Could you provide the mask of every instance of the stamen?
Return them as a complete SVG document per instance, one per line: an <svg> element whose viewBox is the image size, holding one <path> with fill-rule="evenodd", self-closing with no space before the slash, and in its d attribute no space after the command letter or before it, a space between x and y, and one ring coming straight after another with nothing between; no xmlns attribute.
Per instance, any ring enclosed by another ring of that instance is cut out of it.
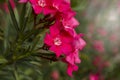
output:
<svg viewBox="0 0 120 80"><path fill-rule="evenodd" d="M46 6L45 0L39 0L38 3L39 6L44 7Z"/></svg>
<svg viewBox="0 0 120 80"><path fill-rule="evenodd" d="M54 44L58 46L62 44L62 43L60 39L61 38L55 38L54 40Z"/></svg>

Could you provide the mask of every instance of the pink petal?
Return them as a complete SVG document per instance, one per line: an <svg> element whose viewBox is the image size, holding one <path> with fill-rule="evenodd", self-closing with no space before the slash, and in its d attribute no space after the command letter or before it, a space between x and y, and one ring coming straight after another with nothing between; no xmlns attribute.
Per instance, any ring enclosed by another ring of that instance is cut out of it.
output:
<svg viewBox="0 0 120 80"><path fill-rule="evenodd" d="M72 65L68 64L67 73L70 77L72 77L72 73L73 71L77 71L78 70L78 66L74 65Z"/></svg>
<svg viewBox="0 0 120 80"><path fill-rule="evenodd" d="M38 5L38 0L29 0L32 5Z"/></svg>
<svg viewBox="0 0 120 80"><path fill-rule="evenodd" d="M20 3L24 3L28 2L28 0L19 0Z"/></svg>
<svg viewBox="0 0 120 80"><path fill-rule="evenodd" d="M55 15L56 11L54 8L50 7L45 7L43 10L44 15L46 15L50 14Z"/></svg>
<svg viewBox="0 0 120 80"><path fill-rule="evenodd" d="M48 34L47 33L44 39L44 43L50 46L54 45L53 44L53 38Z"/></svg>
<svg viewBox="0 0 120 80"><path fill-rule="evenodd" d="M73 48L71 44L69 44L63 43L61 47L63 53L67 55L73 51Z"/></svg>
<svg viewBox="0 0 120 80"><path fill-rule="evenodd" d="M81 50L85 47L86 43L81 37L79 40L80 44L79 49Z"/></svg>
<svg viewBox="0 0 120 80"><path fill-rule="evenodd" d="M38 5L32 5L33 8L35 13L38 14L40 14L43 10L43 8Z"/></svg>
<svg viewBox="0 0 120 80"><path fill-rule="evenodd" d="M63 14L61 14L64 19L67 20L71 19L74 15L75 17L76 12L71 9L69 9L63 12L61 13ZM68 14L69 14L69 15L68 16Z"/></svg>
<svg viewBox="0 0 120 80"><path fill-rule="evenodd" d="M65 3L61 3L61 5L59 5L59 10L60 12L64 12L69 9L71 8L69 4Z"/></svg>
<svg viewBox="0 0 120 80"><path fill-rule="evenodd" d="M99 75L97 74L90 74L89 79L92 80L99 80Z"/></svg>
<svg viewBox="0 0 120 80"><path fill-rule="evenodd" d="M79 36L78 34L75 38L74 43L75 48L81 50L86 46L86 42L81 38L81 33Z"/></svg>
<svg viewBox="0 0 120 80"><path fill-rule="evenodd" d="M74 53L75 61L75 63L81 63L81 61L79 57L79 51L77 49Z"/></svg>
<svg viewBox="0 0 120 80"><path fill-rule="evenodd" d="M70 55L66 56L66 61L72 65L74 65L74 57L71 53Z"/></svg>
<svg viewBox="0 0 120 80"><path fill-rule="evenodd" d="M56 23L50 27L50 34L54 37L58 35L60 31L58 27L59 25L60 24Z"/></svg>
<svg viewBox="0 0 120 80"><path fill-rule="evenodd" d="M73 35L72 35L68 32L64 30L63 31L62 29L60 34L63 42L65 43L69 43L73 42Z"/></svg>
<svg viewBox="0 0 120 80"><path fill-rule="evenodd" d="M63 25L66 26L74 28L78 26L79 24L79 23L73 16L71 19L70 19L65 20L64 18L63 23Z"/></svg>
<svg viewBox="0 0 120 80"><path fill-rule="evenodd" d="M69 55L66 56L66 60L69 64L74 65L76 64L74 63L80 63L81 61L79 57L79 54L77 49L75 52L74 50L74 52L69 54Z"/></svg>
<svg viewBox="0 0 120 80"><path fill-rule="evenodd" d="M38 14L40 14L43 10L43 8L38 4L38 0L30 0L30 2L33 8L35 13Z"/></svg>
<svg viewBox="0 0 120 80"><path fill-rule="evenodd" d="M65 1L70 4L70 0L63 0Z"/></svg>
<svg viewBox="0 0 120 80"><path fill-rule="evenodd" d="M76 33L74 29L70 27L66 26L64 26L65 30L72 36L75 37Z"/></svg>
<svg viewBox="0 0 120 80"><path fill-rule="evenodd" d="M59 46L54 46L54 45L50 47L50 50L54 52L55 52L56 56L59 57L62 53L61 48L60 50Z"/></svg>

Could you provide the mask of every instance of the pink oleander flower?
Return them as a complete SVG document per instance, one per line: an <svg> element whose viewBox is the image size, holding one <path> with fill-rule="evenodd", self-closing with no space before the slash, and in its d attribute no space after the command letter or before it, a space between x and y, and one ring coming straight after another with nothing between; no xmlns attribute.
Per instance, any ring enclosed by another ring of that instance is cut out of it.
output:
<svg viewBox="0 0 120 80"><path fill-rule="evenodd" d="M47 9L50 8L48 6L53 3L49 0L29 0L29 1L31 4L33 8L35 13L38 14L43 13L41 12L45 13L51 10Z"/></svg>
<svg viewBox="0 0 120 80"><path fill-rule="evenodd" d="M63 12L69 9L70 7L71 9L69 0L29 0L29 2L30 2L33 8L35 13L38 14L42 13L42 11L45 15L48 14L54 14L59 11L59 12ZM20 2L26 2L26 0L20 0ZM27 0L27 1L28 1L28 0Z"/></svg>
<svg viewBox="0 0 120 80"><path fill-rule="evenodd" d="M81 50L86 46L86 42L80 37L83 37L83 34L75 34L76 36L75 35L73 44L75 48L76 49Z"/></svg>
<svg viewBox="0 0 120 80"><path fill-rule="evenodd" d="M20 3L25 3L29 1L30 0L19 0Z"/></svg>
<svg viewBox="0 0 120 80"><path fill-rule="evenodd" d="M70 3L70 0L63 0L65 1L69 3Z"/></svg>
<svg viewBox="0 0 120 80"><path fill-rule="evenodd" d="M65 58L68 63L72 65L75 65L75 63L80 63L81 61L79 57L79 51L77 50L73 51L75 52L68 54L70 55L65 56L67 57Z"/></svg>
<svg viewBox="0 0 120 80"><path fill-rule="evenodd" d="M68 62L67 64L67 74L72 77L72 73L73 71L77 71L78 70L78 66L69 64Z"/></svg>
<svg viewBox="0 0 120 80"><path fill-rule="evenodd" d="M93 61L93 65L97 67L99 70L99 71L106 67L107 67L111 64L110 63L109 61L105 61L101 56L96 56L94 60Z"/></svg>
<svg viewBox="0 0 120 80"><path fill-rule="evenodd" d="M71 47L73 47L71 43L73 42L73 37L72 36L68 34L69 33L64 30L60 30L57 28L58 26L61 27L61 25L58 25L54 24L54 25L50 27L50 34L46 34L45 38L44 39L44 43L48 45L49 47L50 45L50 50L54 52L55 52L56 56L59 57L62 53L66 55L72 52L73 50L73 48Z"/></svg>
<svg viewBox="0 0 120 80"><path fill-rule="evenodd" d="M79 25L79 23L75 18L71 16L71 19L69 15L69 19L67 15L66 15L65 19L62 15L57 14L59 15L55 16L57 18L56 21L56 22L61 23L61 28L68 32L71 36L75 37L76 35L76 31L73 29ZM71 14L75 14L73 13L75 12L71 13ZM63 19L60 19L61 18ZM58 26L58 28L59 28L59 27Z"/></svg>
<svg viewBox="0 0 120 80"><path fill-rule="evenodd" d="M19 0L19 3L25 3L29 1L30 0Z"/></svg>
<svg viewBox="0 0 120 80"><path fill-rule="evenodd" d="M3 4L3 8L8 14L9 12L9 11L7 3L5 3ZM13 7L12 6L12 8L13 8Z"/></svg>
<svg viewBox="0 0 120 80"><path fill-rule="evenodd" d="M66 57L62 59L62 62L66 63L67 64L67 73L70 77L73 77L72 73L73 71L77 71L78 70L78 66L76 64L73 64L71 62L69 62L71 60L69 59L69 61L66 59ZM77 60L76 58L76 63L80 63L81 62L80 59ZM72 58L73 62L74 63L75 59L73 59L73 57L69 55ZM75 57L74 57L75 58ZM77 58L78 58L78 57Z"/></svg>
<svg viewBox="0 0 120 80"><path fill-rule="evenodd" d="M74 29L76 27L80 24L79 23L74 17L69 18L71 19L63 18L62 22L64 29L72 35L75 36L76 33Z"/></svg>
<svg viewBox="0 0 120 80"><path fill-rule="evenodd" d="M109 40L113 43L117 43L118 42L118 38L117 34L112 34L111 36L110 34Z"/></svg>
<svg viewBox="0 0 120 80"><path fill-rule="evenodd" d="M112 51L115 55L119 53L119 48L120 47L116 46L112 48Z"/></svg>
<svg viewBox="0 0 120 80"><path fill-rule="evenodd" d="M90 74L89 79L90 80L99 80L99 74Z"/></svg>
<svg viewBox="0 0 120 80"><path fill-rule="evenodd" d="M100 34L98 35L105 36L107 35L107 31L103 28L101 28L96 31Z"/></svg>
<svg viewBox="0 0 120 80"><path fill-rule="evenodd" d="M79 24L79 22L73 17L69 18L71 19L67 19L63 18L63 22L62 20L63 24L64 27L69 27L74 28L78 26Z"/></svg>
<svg viewBox="0 0 120 80"><path fill-rule="evenodd" d="M81 62L79 58L79 51L77 50L81 50L85 47L86 43L81 37L84 35L81 34L77 35L77 33L75 37L74 36L73 44L74 52L69 54L69 55L66 56L66 61L73 65L76 63L80 63Z"/></svg>
<svg viewBox="0 0 120 80"><path fill-rule="evenodd" d="M67 57L65 57L65 61L68 65L68 67L67 72L69 76L72 76L72 72L77 70L78 66L77 68L76 63L80 63L81 61L79 58L79 54L78 50L82 50L85 45L86 45L85 41L80 37L84 36L81 34L77 35L76 33L72 35L76 35L77 36L72 36L68 33L70 32L65 31L63 27L62 29L62 23L61 25L58 23L59 24L55 23L54 25L50 27L50 34L46 34L46 36L44 40L44 43L48 45L49 47L50 45L50 50L54 52L55 52L56 56L58 57L63 54Z"/></svg>
<svg viewBox="0 0 120 80"><path fill-rule="evenodd" d="M59 72L56 70L54 70L51 74L52 80L59 80L60 79Z"/></svg>
<svg viewBox="0 0 120 80"><path fill-rule="evenodd" d="M67 71L68 75L72 76L72 71L74 71L78 69L73 70L75 69L74 68L70 68L76 66L77 68L76 64L81 62L80 58L79 57L79 50L80 50L84 49L82 48L85 47L86 43L85 42L81 37L83 35L79 34L81 35L77 35L74 39L73 43L74 47L73 47L75 51L74 52L69 54L68 56L67 54L65 60L69 66ZM68 71L69 70L71 71Z"/></svg>
<svg viewBox="0 0 120 80"><path fill-rule="evenodd" d="M104 46L104 45L103 41L97 40L95 42L94 40L93 46L97 51L102 53L103 52L105 51Z"/></svg>
<svg viewBox="0 0 120 80"><path fill-rule="evenodd" d="M99 67L103 61L102 62L102 57L98 56L96 56L93 61L94 66L95 66Z"/></svg>
<svg viewBox="0 0 120 80"><path fill-rule="evenodd" d="M68 27L69 31L66 30L66 27L63 27L62 23L61 23L58 21L56 21L54 25L50 27L50 34L46 34L44 41L44 43L48 45L49 46L51 51L55 52L56 56L58 57L63 54L63 55L67 56L65 58L65 62L69 65L67 71L68 75L72 76L72 72L77 70L78 69L74 68L76 66L77 68L76 63L80 63L81 61L79 58L79 50L81 50L85 47L86 43L81 37L84 35L82 34L77 34L74 29L70 27L69 28ZM70 28L71 30L71 35L70 32ZM73 29L73 33L72 31Z"/></svg>
<svg viewBox="0 0 120 80"><path fill-rule="evenodd" d="M62 22L63 26L65 27L69 27L74 28L79 25L79 23L74 17L76 13L70 8L67 9L61 12L59 11L57 11L54 17L55 17L56 21Z"/></svg>

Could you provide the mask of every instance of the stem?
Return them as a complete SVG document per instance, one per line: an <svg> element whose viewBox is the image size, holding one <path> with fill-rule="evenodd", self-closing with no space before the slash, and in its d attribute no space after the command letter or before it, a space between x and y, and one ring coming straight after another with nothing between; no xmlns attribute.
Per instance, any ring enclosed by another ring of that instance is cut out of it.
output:
<svg viewBox="0 0 120 80"><path fill-rule="evenodd" d="M34 28L35 30L36 20L37 19L36 16L38 15L34 14Z"/></svg>
<svg viewBox="0 0 120 80"><path fill-rule="evenodd" d="M14 66L14 70L15 70L14 73L17 73L15 71L16 71L15 67L16 67L14 62L18 62L16 61L26 58L30 56L40 57L41 58L52 61L58 61L62 59L63 58L65 57L63 56L58 57L60 58L55 58L57 57L53 54L47 53L48 54L44 53L28 53L28 54L17 57L13 60L9 60L8 62L1 64L0 65L0 69L4 68L5 66L13 64ZM15 75L16 77L18 76L16 75ZM17 78L17 80L18 80L18 79Z"/></svg>
<svg viewBox="0 0 120 80"><path fill-rule="evenodd" d="M14 62L13 67L13 72L15 79L15 80L19 80L19 77L17 72L17 68Z"/></svg>

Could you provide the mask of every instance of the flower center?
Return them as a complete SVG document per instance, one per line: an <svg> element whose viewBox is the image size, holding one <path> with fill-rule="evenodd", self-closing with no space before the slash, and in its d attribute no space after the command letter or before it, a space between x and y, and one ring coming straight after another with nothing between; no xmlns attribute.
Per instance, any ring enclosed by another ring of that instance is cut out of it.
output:
<svg viewBox="0 0 120 80"><path fill-rule="evenodd" d="M53 3L53 7L59 10L58 6Z"/></svg>
<svg viewBox="0 0 120 80"><path fill-rule="evenodd" d="M38 0L38 5L42 7L45 7L46 5L45 0Z"/></svg>
<svg viewBox="0 0 120 80"><path fill-rule="evenodd" d="M60 39L61 38L55 38L54 40L54 44L58 46L62 44L62 43Z"/></svg>

